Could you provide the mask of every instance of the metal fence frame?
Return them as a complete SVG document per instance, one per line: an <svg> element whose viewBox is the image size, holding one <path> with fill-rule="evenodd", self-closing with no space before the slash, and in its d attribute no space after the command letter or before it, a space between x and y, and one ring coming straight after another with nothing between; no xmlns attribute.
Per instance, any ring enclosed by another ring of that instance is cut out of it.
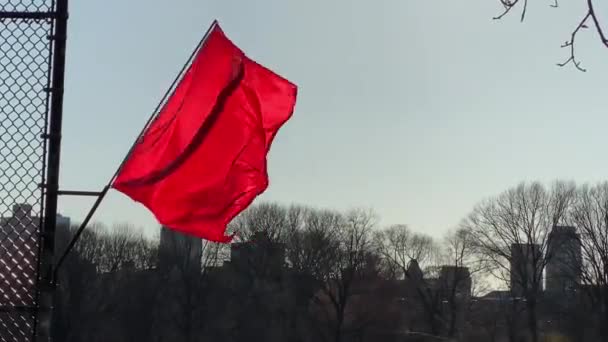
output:
<svg viewBox="0 0 608 342"><path fill-rule="evenodd" d="M53 268L61 138L66 39L68 12L68 0L0 0L0 136L0 244L0 338L0 342L50 341L54 290ZM4 218L10 205L16 208L10 218ZM35 207L38 215L17 209ZM18 206L18 201L26 202L26 206ZM28 231L27 227L33 227L34 232ZM25 256L26 251L30 259Z"/></svg>

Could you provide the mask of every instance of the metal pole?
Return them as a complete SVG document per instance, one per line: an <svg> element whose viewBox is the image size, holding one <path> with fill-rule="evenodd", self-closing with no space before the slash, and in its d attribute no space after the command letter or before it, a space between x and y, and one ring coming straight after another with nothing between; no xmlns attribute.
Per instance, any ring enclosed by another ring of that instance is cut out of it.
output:
<svg viewBox="0 0 608 342"><path fill-rule="evenodd" d="M55 292L53 274L55 237L58 194L63 106L66 40L67 36L68 0L56 0L56 12L55 31L52 37L54 44L52 70L50 117L50 126L44 138L48 139L48 159L46 172L44 223L41 229L41 246L38 306L38 315L36 328L36 342L51 342L51 330L53 302Z"/></svg>
<svg viewBox="0 0 608 342"><path fill-rule="evenodd" d="M89 211L84 220L81 224L74 236L64 251L59 258L54 268L53 273L52 279L56 282L58 276L58 272L61 266L65 260L69 253L77 242L80 236L84 230L94 214L101 202L105 197L110 188L109 184L104 187L102 192L98 196L92 207Z"/></svg>
<svg viewBox="0 0 608 342"><path fill-rule="evenodd" d="M0 11L0 19L10 19L12 20L17 19L21 19L25 20L29 19L38 20L42 20L50 18L55 18L55 12L30 12Z"/></svg>

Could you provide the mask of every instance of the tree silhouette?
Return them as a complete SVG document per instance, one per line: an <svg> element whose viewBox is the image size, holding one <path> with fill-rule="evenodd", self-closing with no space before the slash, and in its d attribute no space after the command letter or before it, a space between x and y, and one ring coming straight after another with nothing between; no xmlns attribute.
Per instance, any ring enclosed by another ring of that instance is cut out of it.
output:
<svg viewBox="0 0 608 342"><path fill-rule="evenodd" d="M487 263L492 274L510 288L514 298L522 298L525 303L527 315L527 326L533 342L537 342L539 338L537 310L539 300L543 287L543 271L551 257L547 250L551 228L562 222L569 204L573 199L573 184L555 183L549 192L541 183L522 184L510 189L498 196L484 201L476 207L463 223L463 227L469 230L474 242L474 247L480 258Z"/></svg>

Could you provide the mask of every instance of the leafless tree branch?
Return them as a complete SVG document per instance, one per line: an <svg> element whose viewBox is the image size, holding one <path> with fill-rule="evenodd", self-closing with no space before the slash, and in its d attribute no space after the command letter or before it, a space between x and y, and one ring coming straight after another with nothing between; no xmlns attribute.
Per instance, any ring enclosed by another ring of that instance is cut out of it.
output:
<svg viewBox="0 0 608 342"><path fill-rule="evenodd" d="M561 47L569 49L570 55L565 61L556 64L560 67L564 67L571 64L578 70L582 72L586 72L586 69L582 67L580 61L577 60L575 53L575 41L579 32L583 29L588 28L587 21L591 18L594 27L600 38L602 44L606 47L608 47L608 39L605 34L594 8L593 0L586 0L587 8L587 12L570 35L570 39L565 42ZM499 0L505 10L492 19L496 20L500 20L509 13L521 0ZM528 2L527 0L523 0L521 17L520 20L523 21L526 15ZM554 0L554 3L549 6L555 8L559 7L558 0Z"/></svg>
<svg viewBox="0 0 608 342"><path fill-rule="evenodd" d="M568 48L569 46L570 52L570 57L565 61L561 63L557 63L558 66L563 67L571 63L579 70L586 73L586 70L580 66L580 62L576 60L575 53L575 40L579 31L589 27L585 24L590 16L589 11L585 16L579 23L576 29L572 33L570 39L564 43L561 47L564 48Z"/></svg>
<svg viewBox="0 0 608 342"><path fill-rule="evenodd" d="M492 18L495 20L499 20L503 18L505 16L518 4L519 0L500 0L500 1L504 8L504 11L499 15ZM527 5L527 1L524 2L524 7L522 15L522 21L525 14L525 8Z"/></svg>

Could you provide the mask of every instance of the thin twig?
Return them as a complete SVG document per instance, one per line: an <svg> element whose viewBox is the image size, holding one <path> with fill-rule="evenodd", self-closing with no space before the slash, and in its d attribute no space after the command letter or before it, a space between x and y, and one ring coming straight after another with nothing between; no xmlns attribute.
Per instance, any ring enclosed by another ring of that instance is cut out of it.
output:
<svg viewBox="0 0 608 342"><path fill-rule="evenodd" d="M495 20L499 20L501 19L510 12L512 8L516 5L519 0L516 0L512 2L506 1L504 0L500 0L503 5L505 9L501 14L495 17L492 18Z"/></svg>
<svg viewBox="0 0 608 342"><path fill-rule="evenodd" d="M499 15L495 17L492 18L495 20L499 20L503 18L505 16L518 4L520 0L500 0L500 1L504 8L504 11ZM523 22L525 18L527 8L528 4L528 0L523 0L523 6L520 20Z"/></svg>
<svg viewBox="0 0 608 342"><path fill-rule="evenodd" d="M524 0L524 3L521 15L520 21L523 22L525 18L528 2L528 0Z"/></svg>
<svg viewBox="0 0 608 342"><path fill-rule="evenodd" d="M606 47L608 47L608 40L600 24L596 14L592 0L587 0L587 5L588 9L587 13L573 32L570 40L565 43L562 47L570 47L570 57L566 61L562 63L558 63L558 66L562 67L570 63L574 64L577 69L583 72L587 70L581 67L580 66L580 62L577 61L575 57L574 47L574 43L577 33L582 29L588 28L586 21L591 17L595 27L596 31L600 37L602 44Z"/></svg>
<svg viewBox="0 0 608 342"><path fill-rule="evenodd" d="M576 60L575 53L575 40L579 31L587 27L585 24L588 19L591 15L592 15L590 10L585 16L579 23L575 30L572 32L570 40L565 42L561 47L563 48L570 47L570 57L565 61L561 63L557 63L558 66L563 67L570 63L574 64L575 67L582 72L586 72L586 70L580 66L580 62Z"/></svg>

